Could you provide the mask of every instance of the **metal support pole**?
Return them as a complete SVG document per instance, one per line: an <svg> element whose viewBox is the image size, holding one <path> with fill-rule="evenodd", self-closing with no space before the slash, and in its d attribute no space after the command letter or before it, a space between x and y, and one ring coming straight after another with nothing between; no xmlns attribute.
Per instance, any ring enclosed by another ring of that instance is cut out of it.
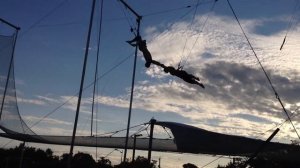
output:
<svg viewBox="0 0 300 168"><path fill-rule="evenodd" d="M133 97L134 86L135 80L136 64L137 56L138 46L136 46L135 52L134 63L132 79L131 92L130 101L128 117L127 125L126 136L124 152L124 162L126 161L128 144L129 133L131 118L132 107ZM139 36L139 32L140 22L141 21L137 20L138 24L138 29L137 36Z"/></svg>
<svg viewBox="0 0 300 168"><path fill-rule="evenodd" d="M75 119L74 124L73 132L72 137L70 149L68 160L68 168L71 168L71 166L73 151L74 145L76 132L78 119L79 115L80 107L81 103L81 99L83 90L84 81L85 77L85 73L86 69L87 61L89 50L90 39L92 27L94 13L96 0L93 0L92 4L92 8L90 18L88 33L86 44L84 61L82 73L81 80L80 88L79 93L77 106Z"/></svg>
<svg viewBox="0 0 300 168"><path fill-rule="evenodd" d="M135 155L136 141L136 135L134 135L133 149L132 160L133 163L135 160Z"/></svg>
<svg viewBox="0 0 300 168"><path fill-rule="evenodd" d="M14 55L16 43L17 38L19 30L21 29L19 28L17 28L16 31L16 36L15 34L13 49L10 61L10 63L9 67L6 81L5 88L1 104L0 115L0 120L1 120L3 109L4 104L7 91L8 83L9 83L10 73L12 72L12 68L14 61ZM7 22L4 22L1 18L1 21L5 23L11 25Z"/></svg>
<svg viewBox="0 0 300 168"><path fill-rule="evenodd" d="M13 24L1 18L0 17L0 21L16 29L16 30L20 30L20 27L16 26Z"/></svg>
<svg viewBox="0 0 300 168"><path fill-rule="evenodd" d="M137 58L138 46L136 46L135 51L134 63L133 67L133 71L131 87L130 103L129 106L128 118L127 125L126 136L124 150L124 159L123 157L124 162L126 161L127 153L128 144L129 132L130 125L131 119L132 106L133 98L134 85L135 81L136 65ZM122 0L120 0L121 3L125 5L125 7L126 7L137 17L136 22L137 20L137 36L140 36L140 32L139 34L140 28L140 22L142 17L135 12L127 3Z"/></svg>
<svg viewBox="0 0 300 168"><path fill-rule="evenodd" d="M136 137L142 136L142 134L134 134L134 138L133 147L132 162L136 161L135 160L135 156L136 142Z"/></svg>
<svg viewBox="0 0 300 168"><path fill-rule="evenodd" d="M151 160L152 147L153 135L154 125L156 122L156 120L155 119L151 119L150 122L151 126L150 127L150 136L149 140L148 153L148 162L150 166Z"/></svg>
<svg viewBox="0 0 300 168"><path fill-rule="evenodd" d="M124 0L120 0L120 2L134 14L137 18L137 20L141 20L142 18L142 16L140 15L127 4Z"/></svg>

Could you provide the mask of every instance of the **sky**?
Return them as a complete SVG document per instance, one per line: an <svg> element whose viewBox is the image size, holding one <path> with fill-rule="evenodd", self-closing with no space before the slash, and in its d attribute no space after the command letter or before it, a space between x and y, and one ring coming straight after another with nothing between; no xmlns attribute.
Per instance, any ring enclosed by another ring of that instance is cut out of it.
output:
<svg viewBox="0 0 300 168"><path fill-rule="evenodd" d="M127 1L142 17L140 34L147 40L147 45L153 59L167 65L177 67L180 62L186 71L199 77L206 89L203 89L196 85L188 84L178 78L165 73L160 67L153 65L148 69L144 67L144 60L140 51L138 54L131 126L147 122L153 117L158 120L184 123L212 131L233 135L239 135L253 138L266 139L276 127L286 119L285 115L229 7L226 0L220 0L215 3L211 0L188 0L184 1L156 0L151 1L143 0L129 0ZM50 1L30 0L1 0L0 5L0 17L21 27L15 51L15 73L17 93L20 113L29 127L57 107L69 100L66 104L31 129L39 134L71 135L74 120L77 98L76 94L79 89L91 5L91 1L81 0L54 0ZM300 106L300 83L299 34L299 0L231 0L232 5L247 36L279 95L289 114L293 116L292 120L297 129L300 129L298 110ZM136 28L134 16L116 0L104 0L102 29L100 47L99 76L106 74L98 80L97 113L98 134L122 129L126 127L127 121L134 54L134 49L124 41L134 38L134 34L129 29ZM96 9L89 52L85 87L92 83L95 69L100 12L99 3ZM92 86L84 90L77 134L82 135L90 135L92 91ZM190 155L160 154L172 168L172 163L182 163L192 162L203 165L211 159L206 156L203 162L199 163L199 156ZM285 123L273 141L287 143L299 139L290 124ZM0 23L0 33L5 34L9 33L8 28ZM280 47L286 34L286 41L281 51ZM2 138L3 145L8 141ZM120 156L117 152L114 157Z"/></svg>

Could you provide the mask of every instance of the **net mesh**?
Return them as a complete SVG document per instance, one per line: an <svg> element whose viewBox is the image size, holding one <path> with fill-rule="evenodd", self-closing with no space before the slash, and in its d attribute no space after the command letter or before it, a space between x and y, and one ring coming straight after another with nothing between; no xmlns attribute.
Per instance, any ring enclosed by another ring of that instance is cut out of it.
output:
<svg viewBox="0 0 300 168"><path fill-rule="evenodd" d="M34 133L26 124L22 119L19 113L16 94L15 82L14 71L13 52L15 43L16 33L10 36L0 36L0 64L1 62L0 71L0 83L1 117L1 126L6 128L10 130L14 130L15 132L24 134L35 135Z"/></svg>

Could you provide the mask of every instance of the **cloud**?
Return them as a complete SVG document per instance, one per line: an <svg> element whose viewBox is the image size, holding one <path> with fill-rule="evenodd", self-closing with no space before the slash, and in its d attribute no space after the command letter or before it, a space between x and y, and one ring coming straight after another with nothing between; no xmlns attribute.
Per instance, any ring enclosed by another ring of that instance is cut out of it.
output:
<svg viewBox="0 0 300 168"><path fill-rule="evenodd" d="M44 101L36 99L30 99L22 98L18 97L18 102L21 103L29 104L40 105L45 105L46 103Z"/></svg>
<svg viewBox="0 0 300 168"><path fill-rule="evenodd" d="M35 96L41 100L43 100L50 103L60 103L61 101L54 98L52 98L44 96Z"/></svg>
<svg viewBox="0 0 300 168"><path fill-rule="evenodd" d="M281 123L282 119L286 117L274 95L266 78L261 70L248 65L231 62L221 61L217 61L212 63L206 63L198 73L201 77L206 88L205 90L196 85L189 84L176 77L166 76L163 82L152 81L144 82L139 82L135 87L133 109L162 113L175 113L190 120L195 126L224 133L243 135L252 137L261 133L257 128L264 124L266 128L272 128L276 124ZM295 93L299 93L300 78L289 78L274 71L266 69L271 77L275 87L286 102L289 102L285 108L290 112L299 107L300 97ZM129 101L129 90L128 94L122 95L116 97L104 96L97 97L97 102L108 106L128 109ZM83 111L89 112L88 108L91 104L91 98L82 98ZM75 110L77 99L73 98L64 108ZM60 98L65 101L71 98L68 95ZM297 116L294 120L296 125L300 127ZM290 133L286 132L285 136Z"/></svg>
<svg viewBox="0 0 300 168"><path fill-rule="evenodd" d="M282 121L285 116L266 78L236 22L232 17L212 15L209 20L208 24L202 32L197 26L190 28L188 22L180 22L173 24L167 31L163 31L159 28L151 27L146 31L149 49L154 59L168 65L177 66L181 59L185 70L200 77L206 88L205 90L193 85L188 84L175 77L171 77L163 72L161 68L153 66L147 70L146 74L152 77L151 81L138 83L135 87L134 103L133 108L156 112L173 112L191 120L194 125L225 133L250 136L260 135L261 131L256 129L263 124L265 128L270 128ZM300 62L297 58L300 48L296 46L298 39L290 37L283 51L278 51L284 36L284 29L276 29L270 34L265 34L258 31L263 28L269 27L278 22L282 22L282 15L275 18L246 19L240 21L267 73L290 113L299 106L300 98L297 94L300 90L300 80L299 76L300 68ZM117 97L102 97L100 103L122 108L127 108L128 95L121 95ZM280 137L296 137L285 129ZM201 25L202 21L198 16L195 25ZM299 127L299 117L294 117L295 124ZM297 29L293 32L299 34Z"/></svg>
<svg viewBox="0 0 300 168"><path fill-rule="evenodd" d="M42 123L44 124L57 125L73 125L73 123L57 119L51 118L47 117L49 118L44 118ZM35 123L41 119L40 117L30 116L23 116L25 117L21 117L28 121L32 123Z"/></svg>

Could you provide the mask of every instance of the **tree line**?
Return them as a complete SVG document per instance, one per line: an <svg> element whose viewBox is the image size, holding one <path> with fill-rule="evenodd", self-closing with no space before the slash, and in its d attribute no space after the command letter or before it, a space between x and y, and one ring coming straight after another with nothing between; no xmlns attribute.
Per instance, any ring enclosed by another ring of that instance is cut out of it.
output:
<svg viewBox="0 0 300 168"><path fill-rule="evenodd" d="M54 155L52 150L50 149L43 150L32 147L25 147L21 144L15 148L5 149L0 149L0 168L42 168L66 168L68 163L69 154L66 153L59 156ZM300 168L299 151L297 150L293 150L283 150L265 153L261 153L250 162L248 162L248 158L235 158L230 162L226 165L218 165L217 168L242 168L246 167L255 168ZM100 157L100 159L95 161L91 154L79 152L72 157L72 168L162 168L157 163L152 161L149 165L148 159L142 156L138 156L135 160L131 162L127 160L116 165L112 165L112 163L109 159L104 157ZM197 166L191 163L187 163L181 166L184 168L198 168ZM23 153L23 159L21 162L21 156Z"/></svg>

